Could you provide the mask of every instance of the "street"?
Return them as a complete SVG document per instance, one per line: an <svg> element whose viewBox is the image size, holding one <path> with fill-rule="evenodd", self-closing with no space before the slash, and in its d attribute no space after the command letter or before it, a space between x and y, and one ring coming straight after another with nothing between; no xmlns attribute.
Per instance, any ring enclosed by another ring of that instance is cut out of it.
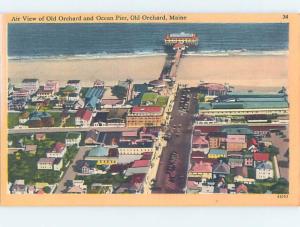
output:
<svg viewBox="0 0 300 227"><path fill-rule="evenodd" d="M13 134L38 133L42 133L61 132L69 132L73 131L80 132L88 131L94 129L96 129L101 132L113 132L128 131L132 131L137 129L138 128L130 127L132 128L124 127L114 127L94 126L90 126L88 127L59 127L39 128L32 128L14 129L10 129L8 130L8 134Z"/></svg>
<svg viewBox="0 0 300 227"><path fill-rule="evenodd" d="M195 97L197 93L193 91L187 92L192 96L189 100L188 107L186 111L182 110L180 102L182 99L182 94L183 90L181 88L176 95L174 106L171 115L171 119L168 130L171 135L168 142L166 147L163 151L161 156L158 170L156 178L156 186L153 190L153 193L183 193L186 185L186 181L190 154L193 114L195 113L196 103L197 103Z"/></svg>
<svg viewBox="0 0 300 227"><path fill-rule="evenodd" d="M74 180L76 176L76 173L74 169L75 166L77 161L82 160L86 152L87 151L91 149L90 147L80 147L78 152L75 157L73 161L67 168L67 169L64 174L62 178L58 184L56 190L55 189L55 194L61 194L66 188L66 184L68 180Z"/></svg>

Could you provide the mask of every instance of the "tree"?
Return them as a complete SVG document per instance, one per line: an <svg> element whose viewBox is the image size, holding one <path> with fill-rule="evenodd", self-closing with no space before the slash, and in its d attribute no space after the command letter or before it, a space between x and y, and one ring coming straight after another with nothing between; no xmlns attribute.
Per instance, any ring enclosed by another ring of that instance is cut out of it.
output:
<svg viewBox="0 0 300 227"><path fill-rule="evenodd" d="M272 187L271 185L271 189L272 193L277 194L288 194L289 190L288 191L289 186L289 182L284 178L279 178L277 182L278 183L275 183Z"/></svg>
<svg viewBox="0 0 300 227"><path fill-rule="evenodd" d="M271 156L275 156L279 154L279 150L276 146L270 145L268 148L268 150L271 155Z"/></svg>
<svg viewBox="0 0 300 227"><path fill-rule="evenodd" d="M51 192L51 188L49 186L45 186L43 189L44 192L48 194Z"/></svg>
<svg viewBox="0 0 300 227"><path fill-rule="evenodd" d="M120 99L122 99L126 96L127 92L127 89L126 88L122 86L117 85L113 87L112 88L112 94Z"/></svg>

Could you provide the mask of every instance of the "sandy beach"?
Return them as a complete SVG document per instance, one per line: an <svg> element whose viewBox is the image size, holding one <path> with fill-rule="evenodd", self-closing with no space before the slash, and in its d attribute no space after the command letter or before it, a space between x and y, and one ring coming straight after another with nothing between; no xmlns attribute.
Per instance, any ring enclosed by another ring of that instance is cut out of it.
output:
<svg viewBox="0 0 300 227"><path fill-rule="evenodd" d="M113 84L118 80L123 80L127 78L132 78L136 82L144 82L158 78L164 64L165 56L152 56L134 57L103 59L75 59L53 60L9 60L9 77L14 83L18 84L23 78L38 78L42 83L49 79L58 80L64 82L70 79L80 79L84 85L88 85L92 84L94 80L99 79L104 80L107 85ZM236 88L245 89L251 88L256 90L265 89L273 90L287 85L288 67L288 57L284 55L278 56L184 56L181 61L178 72L178 81L195 85L202 81L209 82L228 83Z"/></svg>

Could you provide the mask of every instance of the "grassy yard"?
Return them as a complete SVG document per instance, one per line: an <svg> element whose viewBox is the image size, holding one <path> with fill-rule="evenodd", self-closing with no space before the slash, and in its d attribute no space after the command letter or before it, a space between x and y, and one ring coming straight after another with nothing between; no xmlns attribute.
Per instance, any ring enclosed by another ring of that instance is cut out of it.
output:
<svg viewBox="0 0 300 227"><path fill-rule="evenodd" d="M18 125L19 125L19 117L20 113L8 113L8 128L13 128Z"/></svg>

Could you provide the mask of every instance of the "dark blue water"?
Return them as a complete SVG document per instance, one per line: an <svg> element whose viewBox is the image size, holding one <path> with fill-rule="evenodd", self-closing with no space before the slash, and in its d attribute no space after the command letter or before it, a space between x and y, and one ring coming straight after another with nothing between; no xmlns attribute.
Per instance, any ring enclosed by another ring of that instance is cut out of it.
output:
<svg viewBox="0 0 300 227"><path fill-rule="evenodd" d="M197 33L200 38L199 46L196 52L202 54L247 53L257 54L270 53L275 53L288 50L288 24L282 24L278 23L276 24L10 24L8 28L8 53L10 58L31 58L54 57L91 57L137 54L152 54L163 53L163 38L166 33L181 32Z"/></svg>

